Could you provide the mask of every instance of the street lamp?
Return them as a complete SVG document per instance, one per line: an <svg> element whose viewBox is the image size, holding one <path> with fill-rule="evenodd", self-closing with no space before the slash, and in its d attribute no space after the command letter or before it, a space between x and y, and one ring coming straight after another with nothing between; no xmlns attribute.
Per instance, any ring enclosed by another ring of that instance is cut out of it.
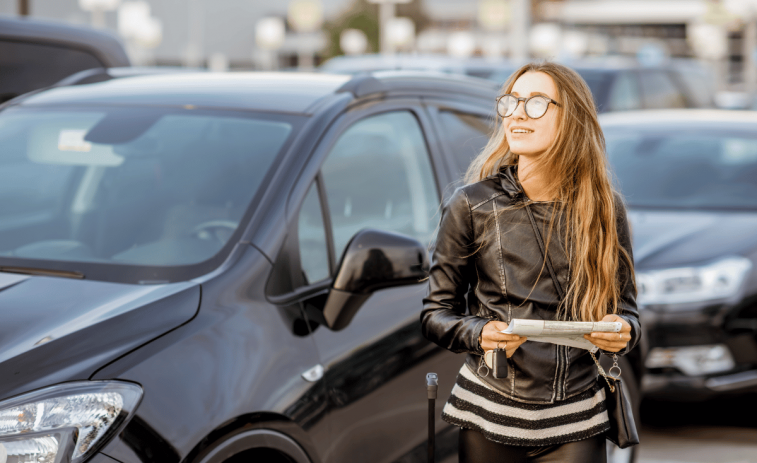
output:
<svg viewBox="0 0 757 463"><path fill-rule="evenodd" d="M391 39L390 28L390 24L395 17L396 5L409 3L413 0L368 0L370 3L379 4L379 10L380 52L383 54L395 54L395 48Z"/></svg>
<svg viewBox="0 0 757 463"><path fill-rule="evenodd" d="M144 0L134 1L125 2L119 7L118 14L118 31L123 38L134 43L143 48L155 48L162 42L162 22L151 15L150 5Z"/></svg>
<svg viewBox="0 0 757 463"><path fill-rule="evenodd" d="M386 25L387 36L393 50L412 47L415 37L415 26L412 20L406 17L394 17Z"/></svg>
<svg viewBox="0 0 757 463"><path fill-rule="evenodd" d="M156 47L162 42L162 22L151 15L150 5L144 0L122 2L118 8L117 21L117 30L126 43L127 50L135 64L148 64L153 60L153 56L148 50Z"/></svg>
<svg viewBox="0 0 757 463"><path fill-rule="evenodd" d="M479 0L478 7L478 22L482 28L487 34L482 44L482 49L483 53L487 58L494 59L500 58L504 51L507 41L504 33L510 21L511 14L510 3L506 0Z"/></svg>
<svg viewBox="0 0 757 463"><path fill-rule="evenodd" d="M78 2L81 9L87 11L91 12L91 23L93 27L100 28L105 28L105 12L115 10L120 5L120 0L79 0Z"/></svg>
<svg viewBox="0 0 757 463"><path fill-rule="evenodd" d="M317 43L317 40L310 40L307 34L313 34L319 30L323 23L323 7L320 0L291 0L288 6L287 20L294 31L298 33L298 65L300 68L309 69L313 68L314 63L313 56L317 50L313 48L313 44Z"/></svg>
<svg viewBox="0 0 757 463"><path fill-rule="evenodd" d="M277 68L277 63L275 51L279 49L283 43L285 36L285 25L283 20L278 17L267 17L261 19L256 23L255 32L255 39L257 47L263 52L262 68L270 70Z"/></svg>
<svg viewBox="0 0 757 463"><path fill-rule="evenodd" d="M511 0L511 16L510 39L511 58L517 62L526 60L528 57L529 47L528 42L531 18L531 0Z"/></svg>
<svg viewBox="0 0 757 463"><path fill-rule="evenodd" d="M562 40L562 30L559 24L553 23L540 23L533 26L530 30L529 39L531 51L538 56L543 57L556 57L560 51Z"/></svg>
<svg viewBox="0 0 757 463"><path fill-rule="evenodd" d="M358 55L363 53L367 50L368 42L367 38L364 32L358 29L344 29L340 35L340 48L348 55Z"/></svg>
<svg viewBox="0 0 757 463"><path fill-rule="evenodd" d="M474 37L470 32L462 31L452 32L448 38L447 47L447 51L451 56L462 59L470 57L474 53L476 46L476 42Z"/></svg>

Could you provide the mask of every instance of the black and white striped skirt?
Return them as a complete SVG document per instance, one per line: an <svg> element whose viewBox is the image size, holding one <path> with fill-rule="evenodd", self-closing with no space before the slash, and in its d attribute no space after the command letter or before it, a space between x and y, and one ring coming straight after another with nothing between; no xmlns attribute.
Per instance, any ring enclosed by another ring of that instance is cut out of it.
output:
<svg viewBox="0 0 757 463"><path fill-rule="evenodd" d="M442 417L446 422L461 427L476 430L492 441L508 445L525 446L547 446L582 440L603 433L609 429L608 415L606 410L604 389L598 384L586 391L559 403L549 404L528 404L511 400L493 389L479 379L467 366L463 365L458 375L450 397L443 410Z"/></svg>

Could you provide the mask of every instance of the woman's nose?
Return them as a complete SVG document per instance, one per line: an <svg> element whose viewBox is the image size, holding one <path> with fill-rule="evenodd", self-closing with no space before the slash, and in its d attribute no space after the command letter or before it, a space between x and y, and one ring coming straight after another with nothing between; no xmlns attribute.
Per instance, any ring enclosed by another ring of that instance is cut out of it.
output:
<svg viewBox="0 0 757 463"><path fill-rule="evenodd" d="M528 118L528 116L525 111L525 102L521 101L516 102L516 107L511 117L515 119L524 119Z"/></svg>

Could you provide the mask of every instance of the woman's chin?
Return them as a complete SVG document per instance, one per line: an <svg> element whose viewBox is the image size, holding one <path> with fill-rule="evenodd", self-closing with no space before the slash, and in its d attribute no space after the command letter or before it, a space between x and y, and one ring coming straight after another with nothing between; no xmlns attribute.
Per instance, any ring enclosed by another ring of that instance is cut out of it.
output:
<svg viewBox="0 0 757 463"><path fill-rule="evenodd" d="M520 146L516 145L510 145L510 151L514 154L518 156L534 158L543 152L543 150L535 149L533 147L525 146Z"/></svg>

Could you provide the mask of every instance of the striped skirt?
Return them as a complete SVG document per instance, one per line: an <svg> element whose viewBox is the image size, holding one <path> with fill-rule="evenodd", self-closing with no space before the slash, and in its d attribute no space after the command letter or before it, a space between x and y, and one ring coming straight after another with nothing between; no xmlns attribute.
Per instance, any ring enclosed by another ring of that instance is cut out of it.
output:
<svg viewBox="0 0 757 463"><path fill-rule="evenodd" d="M443 410L442 417L448 423L480 432L489 440L507 445L524 446L547 446L582 440L609 431L609 421L606 409L604 389L599 384L582 393L561 402L552 404L528 404L511 400L493 389L479 379L467 366L463 365L458 375L450 397Z"/></svg>

